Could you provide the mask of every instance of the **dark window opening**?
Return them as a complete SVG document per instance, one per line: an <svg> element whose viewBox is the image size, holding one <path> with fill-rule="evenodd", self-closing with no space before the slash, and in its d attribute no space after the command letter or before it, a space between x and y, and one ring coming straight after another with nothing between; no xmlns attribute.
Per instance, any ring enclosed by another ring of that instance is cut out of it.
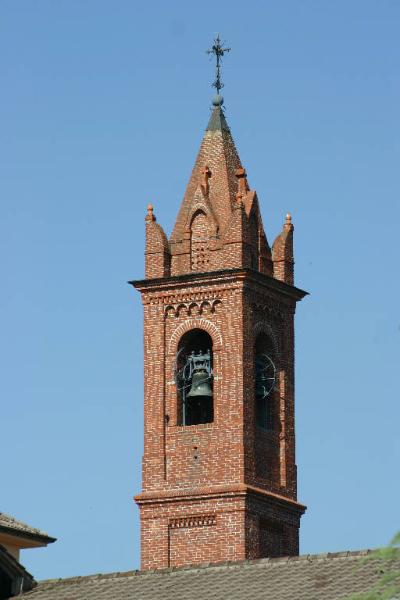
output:
<svg viewBox="0 0 400 600"><path fill-rule="evenodd" d="M272 403L271 398L264 398L256 397L256 424L263 429L268 430L273 429L273 418Z"/></svg>
<svg viewBox="0 0 400 600"><path fill-rule="evenodd" d="M275 380L276 382L276 370L273 350L271 342L265 334L260 334L256 340L254 356L255 374L255 420L257 425L263 429L270 430L274 428Z"/></svg>
<svg viewBox="0 0 400 600"><path fill-rule="evenodd" d="M176 376L178 391L178 423L185 425L194 425L213 422L214 414L213 408L212 339L204 330L194 329L185 334L180 340L177 357Z"/></svg>

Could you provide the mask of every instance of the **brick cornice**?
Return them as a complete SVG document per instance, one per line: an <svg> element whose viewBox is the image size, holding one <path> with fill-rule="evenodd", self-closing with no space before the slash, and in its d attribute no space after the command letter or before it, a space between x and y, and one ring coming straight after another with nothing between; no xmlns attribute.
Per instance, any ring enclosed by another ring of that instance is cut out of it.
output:
<svg viewBox="0 0 400 600"><path fill-rule="evenodd" d="M294 500L276 493L269 491L247 484L231 484L233 485L213 486L209 486L195 489L192 492L186 489L162 491L157 491L143 492L135 496L134 499L138 505L146 505L166 503L171 502L175 503L180 500L191 501L198 501L228 497L244 497L250 495L254 495L274 501L278 504L282 504L286 507L289 506L301 514L305 512L306 506Z"/></svg>
<svg viewBox="0 0 400 600"><path fill-rule="evenodd" d="M202 273L196 272L175 276L159 278L136 280L127 282L141 292L151 291L154 292L166 292L172 289L176 290L180 288L184 288L188 286L198 286L234 283L241 281L248 283L253 282L271 290L279 293L296 301L303 299L309 293L294 286L285 283L267 275L251 269L235 268L237 269L227 269Z"/></svg>

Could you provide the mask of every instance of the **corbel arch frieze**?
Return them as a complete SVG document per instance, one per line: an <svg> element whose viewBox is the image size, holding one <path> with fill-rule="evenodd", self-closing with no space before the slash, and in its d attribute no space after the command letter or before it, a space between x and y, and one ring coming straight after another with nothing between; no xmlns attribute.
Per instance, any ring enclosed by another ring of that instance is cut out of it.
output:
<svg viewBox="0 0 400 600"><path fill-rule="evenodd" d="M191 316L189 317L199 316L206 314L213 314L222 303L219 299L210 300L206 299L202 300L189 302L181 302L178 304L170 304L165 307L164 316L165 319L170 318L178 318L184 316L184 317Z"/></svg>

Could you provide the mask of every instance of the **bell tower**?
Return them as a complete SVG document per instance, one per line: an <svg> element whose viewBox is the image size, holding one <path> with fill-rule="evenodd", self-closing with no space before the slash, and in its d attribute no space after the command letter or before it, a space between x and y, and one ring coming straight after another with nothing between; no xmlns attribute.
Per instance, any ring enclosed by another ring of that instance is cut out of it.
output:
<svg viewBox="0 0 400 600"><path fill-rule="evenodd" d="M145 279L131 282L141 293L144 310L144 363L145 378L144 401L144 445L142 491L135 499L140 509L142 570L149 569L299 554L299 525L305 507L297 501L295 451L294 387L294 318L296 303L307 294L294 286L293 227L289 214L271 249L264 231L257 195L251 188L235 147L222 106L223 100L218 92L213 101L213 110L170 239L165 234L149 204L146 217Z"/></svg>

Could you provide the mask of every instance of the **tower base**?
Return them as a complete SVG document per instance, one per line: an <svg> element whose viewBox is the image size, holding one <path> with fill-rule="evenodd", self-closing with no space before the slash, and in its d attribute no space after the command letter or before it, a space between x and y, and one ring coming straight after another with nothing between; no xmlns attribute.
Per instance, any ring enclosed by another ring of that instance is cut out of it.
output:
<svg viewBox="0 0 400 600"><path fill-rule="evenodd" d="M262 558L267 557L292 556L299 554L299 534L300 518L306 507L294 501L261 489L244 485L197 489L191 494L188 490L175 493L142 493L135 498L141 513L141 546L142 550L141 565L142 570Z"/></svg>

